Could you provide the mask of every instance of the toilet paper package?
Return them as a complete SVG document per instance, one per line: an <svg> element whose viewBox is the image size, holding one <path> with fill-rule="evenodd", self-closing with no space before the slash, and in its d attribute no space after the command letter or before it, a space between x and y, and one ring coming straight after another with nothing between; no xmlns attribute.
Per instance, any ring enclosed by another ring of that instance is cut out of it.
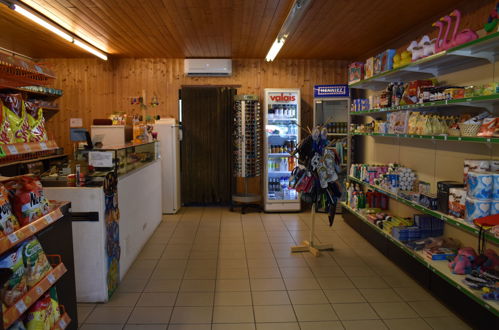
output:
<svg viewBox="0 0 499 330"><path fill-rule="evenodd" d="M492 201L490 200L484 200L467 197L466 200L466 212L465 221L472 223L475 219L491 215L490 214Z"/></svg>
<svg viewBox="0 0 499 330"><path fill-rule="evenodd" d="M479 199L491 199L493 194L493 174L489 172L469 172L467 176L467 182L468 196L472 198Z"/></svg>
<svg viewBox="0 0 499 330"><path fill-rule="evenodd" d="M494 200L491 202L490 215L492 215L499 214L499 200Z"/></svg>
<svg viewBox="0 0 499 330"><path fill-rule="evenodd" d="M493 173L493 186L492 199L497 200L499 200L499 173Z"/></svg>
<svg viewBox="0 0 499 330"><path fill-rule="evenodd" d="M499 160L491 160L490 163L490 171L493 172L499 172Z"/></svg>
<svg viewBox="0 0 499 330"><path fill-rule="evenodd" d="M483 160L467 159L469 160L464 160L464 182L466 185L467 179L467 174L470 172L486 172L490 171L491 164L491 160Z"/></svg>

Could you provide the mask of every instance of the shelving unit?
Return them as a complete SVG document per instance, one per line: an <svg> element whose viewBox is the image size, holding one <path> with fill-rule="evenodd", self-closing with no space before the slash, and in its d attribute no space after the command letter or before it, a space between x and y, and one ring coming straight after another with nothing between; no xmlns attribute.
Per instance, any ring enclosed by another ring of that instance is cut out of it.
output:
<svg viewBox="0 0 499 330"><path fill-rule="evenodd" d="M413 258L438 276L442 278L454 287L479 304L484 307L497 317L499 317L499 302L486 300L481 297L482 292L478 290L474 290L461 283L461 281L464 277L460 275L456 275L451 273L445 260L441 261L430 260L424 256L422 252L415 251L410 249L406 245L367 220L361 213L349 207L346 203L342 203L342 207L347 210L370 227L377 233L387 239L398 247L408 255Z"/></svg>
<svg viewBox="0 0 499 330"><path fill-rule="evenodd" d="M53 139L45 142L40 142L18 143L14 144L0 145L0 157L12 156L25 154L33 152L46 151L58 149L57 143Z"/></svg>
<svg viewBox="0 0 499 330"><path fill-rule="evenodd" d="M441 212L427 208L419 204L401 197L380 187L369 184L349 175L348 179L355 182L363 185L369 189L379 192L389 197L426 214L433 216L440 219L453 226L468 232L478 237L479 233L479 228L472 224L468 223L462 219L457 218ZM490 233L486 233L486 238L490 241L494 243L499 244L499 239Z"/></svg>
<svg viewBox="0 0 499 330"><path fill-rule="evenodd" d="M467 142L490 143L499 143L499 138L472 137L468 137L460 136L460 137L444 135L422 135L400 134L378 133L355 133L355 132L350 135L357 136L372 136L377 137L375 136L398 138L421 139L429 140L448 141Z"/></svg>

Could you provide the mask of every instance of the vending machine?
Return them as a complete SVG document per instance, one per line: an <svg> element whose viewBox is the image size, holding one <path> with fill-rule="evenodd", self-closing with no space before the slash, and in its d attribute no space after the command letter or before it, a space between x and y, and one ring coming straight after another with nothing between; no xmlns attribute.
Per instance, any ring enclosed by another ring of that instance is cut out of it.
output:
<svg viewBox="0 0 499 330"><path fill-rule="evenodd" d="M264 125L265 129L264 148L264 208L265 212L299 211L301 210L299 194L293 189L289 187L289 178L293 169L297 164L297 159L289 154L296 148L300 140L300 89L264 89Z"/></svg>

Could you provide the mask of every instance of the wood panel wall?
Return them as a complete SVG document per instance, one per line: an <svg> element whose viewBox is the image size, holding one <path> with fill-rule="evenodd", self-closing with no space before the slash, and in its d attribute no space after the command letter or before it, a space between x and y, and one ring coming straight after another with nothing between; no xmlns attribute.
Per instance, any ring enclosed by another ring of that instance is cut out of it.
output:
<svg viewBox="0 0 499 330"><path fill-rule="evenodd" d="M61 111L49 121L49 131L59 144L67 149L71 147L69 140L69 119L73 117L83 118L84 125L88 128L94 118L107 118L112 112L123 111L130 114L141 113L140 105L131 105L130 98L139 96L145 92L147 103L155 95L161 103L156 107L149 107L148 114L178 118L178 90L184 85L239 85L238 94L251 93L263 97L263 88L301 88L302 98L302 116L304 125L311 125L313 105L313 84L323 84L346 83L347 61L322 60L279 60L269 63L261 59L233 59L233 75L229 77L186 77L183 72L183 59L116 59L105 62L98 59L51 59L43 60L56 72L57 78L53 86L64 90L64 96L59 99Z"/></svg>

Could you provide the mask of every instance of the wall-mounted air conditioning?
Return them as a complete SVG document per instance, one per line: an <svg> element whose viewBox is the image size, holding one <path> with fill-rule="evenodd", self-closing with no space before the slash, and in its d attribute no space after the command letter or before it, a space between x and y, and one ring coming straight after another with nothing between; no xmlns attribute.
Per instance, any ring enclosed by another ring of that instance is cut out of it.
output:
<svg viewBox="0 0 499 330"><path fill-rule="evenodd" d="M232 59L184 59L184 71L187 76L228 76L232 75Z"/></svg>

